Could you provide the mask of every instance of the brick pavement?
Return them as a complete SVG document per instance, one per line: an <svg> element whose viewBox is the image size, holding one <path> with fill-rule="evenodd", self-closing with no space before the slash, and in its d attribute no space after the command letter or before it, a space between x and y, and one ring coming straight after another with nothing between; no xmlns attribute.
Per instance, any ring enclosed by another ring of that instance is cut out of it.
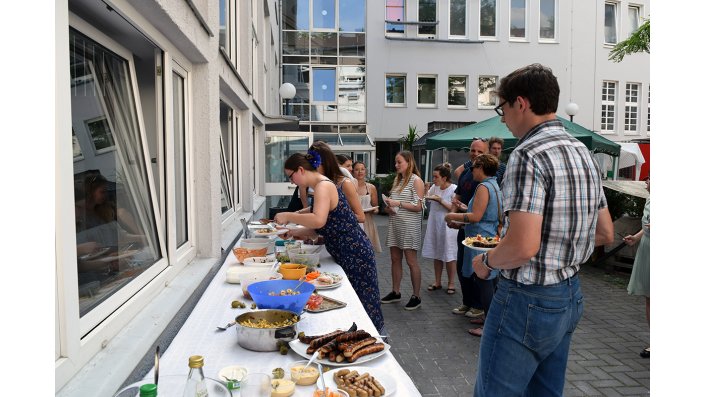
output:
<svg viewBox="0 0 705 397"><path fill-rule="evenodd" d="M649 359L643 359L638 354L649 342L649 333L644 311L644 298L627 295L625 287L606 279L602 270L584 266L580 273L583 293L586 301L583 316L572 340L563 396L645 396L649 394L650 372ZM405 263L401 290L402 302L382 305L387 330L394 355L409 375L423 396L471 396L475 381L480 339L468 334L467 330L474 327L467 317L452 314L451 310L462 302L459 284L455 295L448 295L445 290L427 291L426 286L433 282L433 261L422 258L419 251L419 262L422 270L421 307L413 312L402 309L412 293L408 269ZM391 291L391 272L389 250L376 255L381 296ZM383 248L386 236L388 217L377 215L376 222ZM443 282L447 287L447 279L444 270Z"/></svg>

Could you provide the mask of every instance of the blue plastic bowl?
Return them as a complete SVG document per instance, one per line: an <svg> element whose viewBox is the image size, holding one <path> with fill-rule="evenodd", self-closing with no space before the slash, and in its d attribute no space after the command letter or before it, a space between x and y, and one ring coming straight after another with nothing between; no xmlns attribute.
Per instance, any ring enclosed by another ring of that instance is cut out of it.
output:
<svg viewBox="0 0 705 397"><path fill-rule="evenodd" d="M276 309L287 310L299 314L301 314L310 296L315 289L314 285L304 281L297 290L301 293L297 295L279 295L281 290L293 289L299 284L299 280L268 280L254 283L248 286L248 291L259 309ZM269 292L275 292L278 294L270 297Z"/></svg>

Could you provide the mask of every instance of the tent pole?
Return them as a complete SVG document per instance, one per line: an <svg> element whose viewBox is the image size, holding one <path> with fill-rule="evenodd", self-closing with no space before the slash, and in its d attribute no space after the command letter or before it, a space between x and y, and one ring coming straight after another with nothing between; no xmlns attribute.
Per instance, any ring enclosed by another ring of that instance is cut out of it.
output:
<svg viewBox="0 0 705 397"><path fill-rule="evenodd" d="M613 180L617 180L618 173L619 167L619 162L620 156L616 156L613 160Z"/></svg>
<svg viewBox="0 0 705 397"><path fill-rule="evenodd" d="M431 155L432 151L430 150L426 150L426 154L427 154L426 158L425 171L425 178L424 182L428 182L429 180L429 174L431 159Z"/></svg>

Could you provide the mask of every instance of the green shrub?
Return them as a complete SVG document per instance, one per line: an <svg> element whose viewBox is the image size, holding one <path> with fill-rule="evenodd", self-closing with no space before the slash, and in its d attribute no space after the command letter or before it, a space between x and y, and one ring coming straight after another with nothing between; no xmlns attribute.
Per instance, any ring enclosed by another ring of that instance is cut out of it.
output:
<svg viewBox="0 0 705 397"><path fill-rule="evenodd" d="M643 214L643 210L645 205L646 199L619 192L612 189L606 188L603 187L607 201L609 210L613 221L621 217L626 214L627 215L633 217L641 218Z"/></svg>

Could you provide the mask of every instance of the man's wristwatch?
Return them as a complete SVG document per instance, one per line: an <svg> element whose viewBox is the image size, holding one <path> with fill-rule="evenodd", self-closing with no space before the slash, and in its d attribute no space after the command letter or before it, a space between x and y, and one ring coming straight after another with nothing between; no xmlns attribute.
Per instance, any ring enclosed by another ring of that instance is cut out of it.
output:
<svg viewBox="0 0 705 397"><path fill-rule="evenodd" d="M483 265L489 269L490 271L495 270L494 268L489 265L488 258L488 253L486 252L482 254L482 261Z"/></svg>

